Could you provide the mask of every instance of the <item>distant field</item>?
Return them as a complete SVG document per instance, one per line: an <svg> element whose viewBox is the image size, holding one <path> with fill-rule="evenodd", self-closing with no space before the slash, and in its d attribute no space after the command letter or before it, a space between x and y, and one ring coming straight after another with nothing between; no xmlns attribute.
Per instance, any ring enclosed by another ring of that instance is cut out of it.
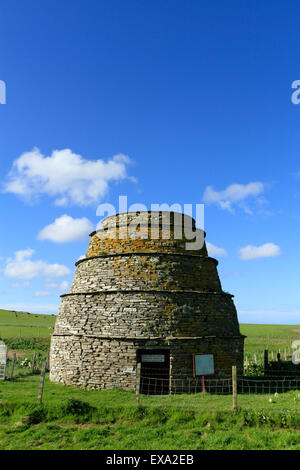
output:
<svg viewBox="0 0 300 470"><path fill-rule="evenodd" d="M245 343L245 354L252 358L254 354L262 355L264 350L267 349L271 352L277 353L280 349L282 355L286 349L287 354L291 353L291 345L293 340L300 340L300 325L271 325L249 324L241 324L240 329L241 333L247 336Z"/></svg>
<svg viewBox="0 0 300 470"><path fill-rule="evenodd" d="M16 312L4 310L0 310L0 337L4 339L17 338L21 337L24 338L49 338L53 331L56 317L55 315L47 315L35 314L24 312Z"/></svg>
<svg viewBox="0 0 300 470"><path fill-rule="evenodd" d="M248 324L240 324L241 333L247 336L245 343L245 354L251 357L255 354L259 355L263 354L264 348L275 353L279 350L283 353L285 349L290 350L292 341L300 338L300 325L270 325ZM15 312L4 310L0 310L0 335L3 339L22 338L39 338L50 339L50 336L53 332L56 316L52 315L33 314L25 312Z"/></svg>

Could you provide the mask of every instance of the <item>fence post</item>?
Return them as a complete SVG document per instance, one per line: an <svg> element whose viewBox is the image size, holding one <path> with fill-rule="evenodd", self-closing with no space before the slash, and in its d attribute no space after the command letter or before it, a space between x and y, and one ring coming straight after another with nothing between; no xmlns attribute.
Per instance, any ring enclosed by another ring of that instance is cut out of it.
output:
<svg viewBox="0 0 300 470"><path fill-rule="evenodd" d="M236 366L232 366L232 385L233 403L233 410L234 412L237 411L237 370Z"/></svg>
<svg viewBox="0 0 300 470"><path fill-rule="evenodd" d="M33 354L31 366L31 374L35 373L34 372L34 369L36 356L36 352L33 353Z"/></svg>
<svg viewBox="0 0 300 470"><path fill-rule="evenodd" d="M50 367L50 349L48 349L47 352L46 367L47 371L49 371Z"/></svg>
<svg viewBox="0 0 300 470"><path fill-rule="evenodd" d="M281 366L280 356L280 352L278 352L277 355L277 362L278 370L280 370Z"/></svg>
<svg viewBox="0 0 300 470"><path fill-rule="evenodd" d="M246 356L246 362L245 369L247 373L248 370L248 356Z"/></svg>
<svg viewBox="0 0 300 470"><path fill-rule="evenodd" d="M205 377L206 376L202 375L202 393L206 393L205 384Z"/></svg>
<svg viewBox="0 0 300 470"><path fill-rule="evenodd" d="M169 376L169 394L172 394L172 362L170 358Z"/></svg>
<svg viewBox="0 0 300 470"><path fill-rule="evenodd" d="M267 371L268 369L268 350L264 350L264 371Z"/></svg>
<svg viewBox="0 0 300 470"><path fill-rule="evenodd" d="M42 398L43 394L44 384L46 368L46 362L44 362L42 368L40 379L39 389L38 394L38 403L41 404L42 402Z"/></svg>
<svg viewBox="0 0 300 470"><path fill-rule="evenodd" d="M140 399L140 393L141 375L141 363L139 362L137 363L136 374L136 403L138 406Z"/></svg>
<svg viewBox="0 0 300 470"><path fill-rule="evenodd" d="M10 373L10 377L9 377L11 381L13 378L14 369L15 365L16 357L16 353L13 353L12 361L11 366Z"/></svg>
<svg viewBox="0 0 300 470"><path fill-rule="evenodd" d="M256 365L257 363L257 358L255 353L254 355L254 361Z"/></svg>

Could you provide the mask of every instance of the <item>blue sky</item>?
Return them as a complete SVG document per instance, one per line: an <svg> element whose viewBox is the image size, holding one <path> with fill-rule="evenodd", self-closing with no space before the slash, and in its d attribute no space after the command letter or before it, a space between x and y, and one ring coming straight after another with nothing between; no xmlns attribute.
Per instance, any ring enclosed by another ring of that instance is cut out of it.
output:
<svg viewBox="0 0 300 470"><path fill-rule="evenodd" d="M299 274L300 182L299 142L300 106L292 103L292 81L300 79L299 18L299 1L263 1L153 1L115 0L109 1L3 0L1 4L0 27L0 79L6 83L6 104L0 104L0 204L2 218L0 240L0 307L44 313L56 313L60 302L59 294L68 290L75 269L74 262L86 252L88 242L87 231L100 221L96 214L97 203L107 202L117 206L119 195L127 195L129 204L142 203L149 207L153 203L205 204L205 228L212 255L219 259L219 272L224 290L234 293L240 322L300 324Z"/></svg>

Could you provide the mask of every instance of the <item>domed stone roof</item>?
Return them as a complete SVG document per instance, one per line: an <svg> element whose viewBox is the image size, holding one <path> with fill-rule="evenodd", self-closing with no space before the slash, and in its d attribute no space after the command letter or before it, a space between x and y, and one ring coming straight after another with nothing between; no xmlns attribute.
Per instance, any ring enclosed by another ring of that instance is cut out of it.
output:
<svg viewBox="0 0 300 470"><path fill-rule="evenodd" d="M204 240L205 232L195 228L195 222L191 217L177 213L163 212L120 213L103 220L101 229L92 233L86 257L76 262L76 273L69 293L62 295L62 301L51 342L50 375L51 380L73 385L101 388L120 387L131 390L135 385L133 373L123 372L131 368L134 373L140 350L161 348L168 351L173 377L184 372L187 377L192 375L192 354L197 353L209 353L214 355L215 373L221 375L235 364L242 369L243 357L243 337L240 333L236 310L231 295L223 292L217 270L218 261L208 256ZM193 230L201 242L196 245L190 239Z"/></svg>

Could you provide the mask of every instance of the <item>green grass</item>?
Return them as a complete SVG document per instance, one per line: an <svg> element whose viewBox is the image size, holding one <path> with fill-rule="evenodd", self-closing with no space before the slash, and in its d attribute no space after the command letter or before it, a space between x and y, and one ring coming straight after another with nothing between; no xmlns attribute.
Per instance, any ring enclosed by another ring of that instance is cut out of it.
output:
<svg viewBox="0 0 300 470"><path fill-rule="evenodd" d="M49 315L33 314L25 312L15 312L4 310L0 310L0 336L4 339L17 338L21 337L28 338L39 337L48 339L53 332L56 316L54 315Z"/></svg>
<svg viewBox="0 0 300 470"><path fill-rule="evenodd" d="M15 367L15 379L0 382L0 449L59 449L156 450L237 449L300 449L300 391L292 391L275 395L264 394L238 395L238 413L232 413L232 397L202 394L154 397L141 395L138 407L135 402L135 393L122 391L117 389L100 391L87 390L51 383L46 376L43 405L37 405L39 375L29 375L30 367L21 367L21 362L26 358L31 359L34 350L39 351L39 368L44 359L45 352L49 345L56 317L0 310L0 335L7 343L10 350L18 350L19 357ZM290 348L293 340L300 339L300 326L274 325L255 325L241 324L241 333L247 335L245 343L245 354L251 359L255 353L260 362L265 348L275 352ZM30 416L29 421L22 421L23 416Z"/></svg>
<svg viewBox="0 0 300 470"><path fill-rule="evenodd" d="M85 424L71 423L67 425L60 422L34 424L30 426L14 427L9 428L0 426L0 450L110 450L114 451L123 450L243 450L300 450L300 434L292 429L283 429L269 425L261 427L244 424L245 417L240 414L235 417L229 415L223 423L216 421L215 415L207 416L207 425L202 421L201 416L197 416L181 425L168 419L163 423L153 423L150 416L139 419L124 419L104 424Z"/></svg>
<svg viewBox="0 0 300 470"><path fill-rule="evenodd" d="M247 356L251 361L256 353L258 363L259 362L263 362L263 353L266 348L269 352L269 360L271 360L271 353L273 352L274 361L276 359L276 355L278 351L280 351L282 360L284 357L284 352L286 351L288 359L292 353L291 345L294 340L300 340L300 325L270 325L248 324L240 324L240 332L248 337L245 340L244 355Z"/></svg>
<svg viewBox="0 0 300 470"><path fill-rule="evenodd" d="M156 397L141 396L139 405L135 405L135 393L122 391L117 389L102 391L85 390L51 383L46 379L42 406L37 404L37 396L39 381L39 376L30 376L0 383L0 449L90 449L133 450L146 449L150 450L238 449L300 449L300 393L295 391L281 394L270 403L268 395L246 395L238 397L240 410L236 413L231 412L232 400L231 396L217 396L205 394ZM23 416L31 416L30 420L22 423Z"/></svg>
<svg viewBox="0 0 300 470"><path fill-rule="evenodd" d="M10 350L19 350L23 351L32 350L47 350L50 345L50 335L53 333L56 316L54 315L47 315L33 314L25 312L17 312L4 310L0 310L0 339L4 340Z"/></svg>
<svg viewBox="0 0 300 470"><path fill-rule="evenodd" d="M135 392L128 392L118 389L97 391L51 383L48 379L46 379L44 400L46 404L52 405L56 404L58 400L68 399L72 398L86 402L95 407L112 406L117 408L131 406L135 405ZM209 409L223 411L230 411L232 407L232 395L214 395L198 393L199 394L185 394L158 396L154 396L140 395L140 404L147 406L153 406L189 408L195 408L205 410ZM259 410L274 411L289 410L293 411L300 410L300 390L283 393L276 396L268 394L249 394L239 395L239 406L243 409L251 410L254 409ZM25 402L31 404L36 403L37 393L40 378L39 375L28 375L10 380L0 382L0 400L8 401L12 403L21 403ZM272 404L268 401L272 397Z"/></svg>

